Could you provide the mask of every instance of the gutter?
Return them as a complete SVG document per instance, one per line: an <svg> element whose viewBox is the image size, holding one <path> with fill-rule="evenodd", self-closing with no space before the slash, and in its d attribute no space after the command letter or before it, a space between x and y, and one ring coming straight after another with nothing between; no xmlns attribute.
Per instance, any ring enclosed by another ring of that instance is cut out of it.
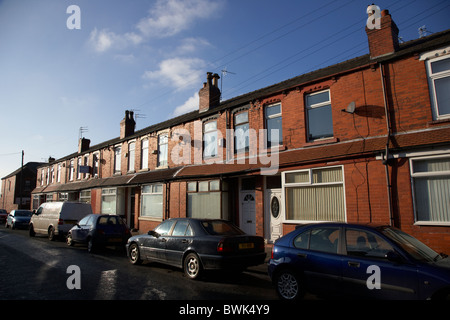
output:
<svg viewBox="0 0 450 320"><path fill-rule="evenodd" d="M389 146L391 135L391 129L389 115L388 107L388 103L386 95L385 80L385 76L383 70L383 66L381 62L379 62L379 66L380 70L381 80L383 95L385 111L386 122L387 130L386 142L385 151L385 155L382 161L383 165L385 165L385 169L387 189L388 202L389 212L389 222L390 226L394 226L394 221L392 205L392 186L390 182L389 173L388 163L390 155L389 152Z"/></svg>

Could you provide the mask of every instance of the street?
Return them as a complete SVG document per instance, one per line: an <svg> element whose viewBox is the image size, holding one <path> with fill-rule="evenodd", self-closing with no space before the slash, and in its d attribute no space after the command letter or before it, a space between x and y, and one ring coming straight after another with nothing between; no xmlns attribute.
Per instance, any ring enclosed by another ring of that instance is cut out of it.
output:
<svg viewBox="0 0 450 320"><path fill-rule="evenodd" d="M28 237L28 230L17 230L5 229L3 224L0 228L0 268L2 275L0 279L0 300L7 300L117 300L270 300L277 299L275 291L271 284L264 265L250 269L242 273L210 272L198 281L188 280L180 269L154 263L145 263L138 267L129 263L124 249L106 248L94 254L89 254L85 246L77 245L70 247L63 241L49 241L45 236Z"/></svg>

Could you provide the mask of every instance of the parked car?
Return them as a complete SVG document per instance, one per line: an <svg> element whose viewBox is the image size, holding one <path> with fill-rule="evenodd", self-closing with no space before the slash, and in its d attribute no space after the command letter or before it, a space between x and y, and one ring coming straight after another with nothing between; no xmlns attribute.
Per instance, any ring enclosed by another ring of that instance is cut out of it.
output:
<svg viewBox="0 0 450 320"><path fill-rule="evenodd" d="M130 231L121 218L117 215L97 214L91 214L86 216L70 229L66 238L66 242L69 246L73 246L76 243L86 244L89 252L93 252L97 248L101 246L124 246L131 235Z"/></svg>
<svg viewBox="0 0 450 320"><path fill-rule="evenodd" d="M216 220L185 218L173 218L165 221L147 234L134 236L129 239L126 247L129 260L132 264L139 264L146 260L158 262L183 268L184 272L189 279L196 279L201 275L202 270L213 269L236 269L243 270L247 267L262 264L266 256L263 238L246 234L230 222L223 220Z"/></svg>
<svg viewBox="0 0 450 320"><path fill-rule="evenodd" d="M7 214L8 215L6 210L4 209L0 209L0 223L5 223L7 218Z"/></svg>
<svg viewBox="0 0 450 320"><path fill-rule="evenodd" d="M32 211L28 210L12 210L8 216L6 222L5 226L6 228L11 227L12 229L19 228L28 228L31 217L33 213Z"/></svg>
<svg viewBox="0 0 450 320"><path fill-rule="evenodd" d="M71 202L48 202L42 204L31 218L30 223L29 236L34 237L38 233L43 234L47 234L50 240L55 240L56 237L61 237L67 234L70 229L80 220L87 215L92 213L91 205L87 203Z"/></svg>
<svg viewBox="0 0 450 320"><path fill-rule="evenodd" d="M340 223L321 223L300 226L294 231L278 239L273 246L272 255L268 265L268 271L280 298L290 300L300 298L307 291L318 294L335 294L362 298L389 299L411 299L450 298L450 258L443 254L439 254L408 234L389 226L374 226Z"/></svg>

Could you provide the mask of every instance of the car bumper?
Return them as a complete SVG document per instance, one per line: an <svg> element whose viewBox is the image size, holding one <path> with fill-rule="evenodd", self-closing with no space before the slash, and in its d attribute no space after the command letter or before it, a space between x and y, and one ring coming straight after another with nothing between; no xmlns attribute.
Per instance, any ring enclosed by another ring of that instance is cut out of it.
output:
<svg viewBox="0 0 450 320"><path fill-rule="evenodd" d="M241 269L253 266L256 266L264 263L266 256L266 252L257 253L246 255L230 256L208 255L200 255L202 263L204 269Z"/></svg>

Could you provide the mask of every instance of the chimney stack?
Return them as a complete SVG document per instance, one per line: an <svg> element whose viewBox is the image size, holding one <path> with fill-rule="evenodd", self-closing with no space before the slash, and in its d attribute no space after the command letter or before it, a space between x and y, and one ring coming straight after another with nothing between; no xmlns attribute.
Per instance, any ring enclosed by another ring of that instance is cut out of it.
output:
<svg viewBox="0 0 450 320"><path fill-rule="evenodd" d="M207 72L207 82L205 82L199 92L199 111L202 112L208 111L211 108L218 106L220 103L220 98L221 94L220 90L218 86L218 81L220 78L218 74L212 74L211 72Z"/></svg>
<svg viewBox="0 0 450 320"><path fill-rule="evenodd" d="M399 30L392 18L388 10L381 10L381 16L379 12L375 12L369 13L371 7L376 7L378 10L379 8L373 5L369 7L368 11L369 17L368 22L366 25L366 31L368 38L369 47L370 55L371 59L386 55L391 54L398 50L399 46L398 36ZM369 27L369 21L374 19L381 19L378 21Z"/></svg>
<svg viewBox="0 0 450 320"><path fill-rule="evenodd" d="M90 140L85 138L80 138L79 141L78 149L78 153L81 153L88 150L90 147Z"/></svg>
<svg viewBox="0 0 450 320"><path fill-rule="evenodd" d="M126 110L124 119L120 122L120 139L122 139L126 137L134 134L135 128L136 123L134 119L134 112L132 111Z"/></svg>

